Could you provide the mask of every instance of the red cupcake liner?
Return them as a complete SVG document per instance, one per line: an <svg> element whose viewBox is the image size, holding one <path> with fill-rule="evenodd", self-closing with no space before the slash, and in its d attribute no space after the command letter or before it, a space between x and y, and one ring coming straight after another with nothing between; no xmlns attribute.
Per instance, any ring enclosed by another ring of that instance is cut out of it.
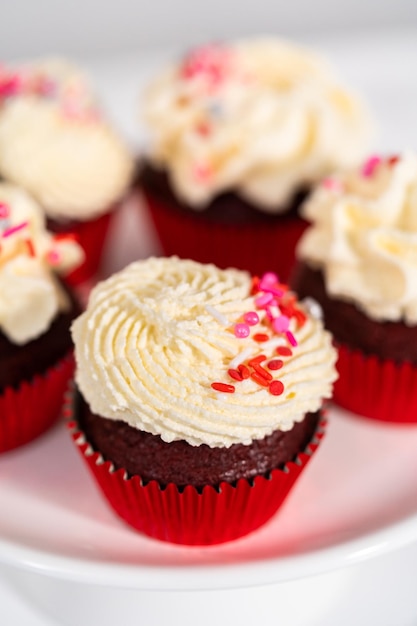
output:
<svg viewBox="0 0 417 626"><path fill-rule="evenodd" d="M300 218L294 217L276 216L276 219L242 224L225 224L206 220L203 215L178 211L144 189L144 194L150 214L159 237L163 251L166 256L177 255L183 258L188 258L204 263L213 263L221 268L234 267L247 270L254 275L260 275L268 271L275 271L282 281L287 281L295 261L295 246L308 224Z"/></svg>
<svg viewBox="0 0 417 626"><path fill-rule="evenodd" d="M290 462L282 469L273 470L268 476L258 476L251 482L241 478L235 486L222 481L217 489L209 485L199 491L192 486L187 486L182 490L172 483L163 488L155 481L144 484L139 476L127 477L126 472L121 469L115 471L111 462L103 460L102 456L93 450L74 421L70 421L68 425L74 442L111 507L128 525L153 538L177 544L194 545L208 545L224 543L246 535L263 525L276 513L318 446L324 434L325 421L321 422L312 441L294 462ZM73 409L67 406L66 415L71 418Z"/></svg>
<svg viewBox="0 0 417 626"><path fill-rule="evenodd" d="M23 381L18 388L7 387L0 395L0 453L19 447L35 439L47 430L60 416L64 401L64 397L69 381L73 375L74 369L74 360L72 352L44 373L36 376L30 381Z"/></svg>
<svg viewBox="0 0 417 626"><path fill-rule="evenodd" d="M48 221L48 227L50 231L56 234L68 234L73 236L83 249L85 254L85 259L83 263L65 277L66 282L73 287L81 284L94 278L99 272L103 250L115 211L115 208L90 221L70 221L67 226L63 223L52 220Z"/></svg>
<svg viewBox="0 0 417 626"><path fill-rule="evenodd" d="M352 412L379 421L395 423L417 423L417 368L408 362L400 364L390 360L382 360L374 356L366 356L359 351L338 345L339 356L337 363L339 378L334 385L333 398L335 403Z"/></svg>

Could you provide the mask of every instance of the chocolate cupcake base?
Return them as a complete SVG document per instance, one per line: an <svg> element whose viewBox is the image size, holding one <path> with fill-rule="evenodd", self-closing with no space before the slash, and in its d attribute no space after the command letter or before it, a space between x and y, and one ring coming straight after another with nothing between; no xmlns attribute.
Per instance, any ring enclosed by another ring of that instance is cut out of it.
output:
<svg viewBox="0 0 417 626"><path fill-rule="evenodd" d="M241 478L250 480L259 475L265 475L274 469L283 468L288 461L293 461L299 452L303 451L312 439L318 425L320 417L320 413L308 414L302 422L296 423L290 431L284 432L278 430L260 440L255 440L249 445L235 444L228 448L212 448L206 445L192 446L185 441L164 442L161 437L138 430L120 421L111 420L94 415L79 394L77 400L77 413L80 426L93 449L100 452L105 460L111 461L115 468L126 470L129 476L139 475L144 483L155 480L162 486L172 483L182 488L188 484L200 489L206 485L217 486L223 481L233 484Z"/></svg>
<svg viewBox="0 0 417 626"><path fill-rule="evenodd" d="M291 286L297 293L300 299L310 297L316 300L322 308L326 328L333 334L336 342L349 348L358 350L365 355L373 355L380 359L388 359L400 364L406 362L417 365L417 326L408 326L403 322L379 321L371 319L352 303L331 296L327 294L322 271L314 269L305 263L299 263L296 267L291 278Z"/></svg>
<svg viewBox="0 0 417 626"><path fill-rule="evenodd" d="M117 469L112 461L93 449L80 423L72 421L74 405L81 421L89 422L92 431L101 431L101 421L97 421L88 410L79 405L79 399L73 406L69 399L65 411L73 441L109 504L118 516L132 528L152 538L177 544L192 545L214 545L237 539L252 532L267 522L279 509L316 450L324 433L324 421L319 422L320 414L312 414L300 424L300 430L306 427L299 441L307 439L310 428L314 431L305 446L280 468L275 468L248 479L240 478L232 482L222 481L216 485L207 485L197 488L190 484L179 486L171 482L161 483L155 479L146 480L137 474L129 474L123 466ZM146 451L147 444L141 443L140 447L150 464L154 465L155 448L159 450L172 446L155 437L150 450ZM187 463L184 457L180 463L174 452L170 461L182 466L183 472L187 472ZM288 448L284 456L292 455L294 442ZM104 441L110 443L111 435L102 433ZM138 455L135 451L132 456L135 468ZM168 467L163 469L167 478L172 468ZM208 472L214 479L215 467ZM229 478L237 478L236 470ZM252 446L246 446L246 451Z"/></svg>

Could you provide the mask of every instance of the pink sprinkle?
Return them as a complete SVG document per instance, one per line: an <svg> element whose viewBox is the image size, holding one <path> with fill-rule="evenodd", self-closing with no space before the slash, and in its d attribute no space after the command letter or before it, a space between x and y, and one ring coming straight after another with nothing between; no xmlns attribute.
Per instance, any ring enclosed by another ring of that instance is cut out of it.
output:
<svg viewBox="0 0 417 626"><path fill-rule="evenodd" d="M3 238L4 238L8 237L17 232L23 229L28 226L28 221L26 221L14 226L7 229L3 232Z"/></svg>
<svg viewBox="0 0 417 626"><path fill-rule="evenodd" d="M202 136L206 136L210 135L211 131L211 127L207 122L201 121L196 127L196 132Z"/></svg>
<svg viewBox="0 0 417 626"><path fill-rule="evenodd" d="M211 178L213 172L211 166L202 164L201 164L194 166L194 175L197 180L201 182L204 182Z"/></svg>
<svg viewBox="0 0 417 626"><path fill-rule="evenodd" d="M234 333L237 338L244 338L248 337L250 333L250 329L248 324L241 323L237 323L234 327Z"/></svg>
<svg viewBox="0 0 417 626"><path fill-rule="evenodd" d="M50 264L53 265L57 264L59 262L60 258L60 254L55 250L50 250L48 253L47 257Z"/></svg>
<svg viewBox="0 0 417 626"><path fill-rule="evenodd" d="M10 209L8 205L5 203L0 202L0 219L4 219L9 217L10 213Z"/></svg>
<svg viewBox="0 0 417 626"><path fill-rule="evenodd" d="M298 345L297 341L294 336L292 332L287 330L286 333L287 338L290 343L293 347L296 347Z"/></svg>
<svg viewBox="0 0 417 626"><path fill-rule="evenodd" d="M265 306L270 303L273 299L273 294L271 293L265 293L259 297L255 299L255 305L259 308L261 308Z"/></svg>
<svg viewBox="0 0 417 626"><path fill-rule="evenodd" d="M288 331L290 321L288 317L284 315L282 315L276 318L275 318L272 325L275 332L279 333L283 333Z"/></svg>
<svg viewBox="0 0 417 626"><path fill-rule="evenodd" d="M337 193L341 193L343 190L343 185L340 180L329 178L327 178L322 181L322 186L331 191L333 191Z"/></svg>
<svg viewBox="0 0 417 626"><path fill-rule="evenodd" d="M272 322L274 318L273 314L272 313L271 309L268 305L266 308L266 316L268 319L268 320Z"/></svg>
<svg viewBox="0 0 417 626"><path fill-rule="evenodd" d="M259 318L258 314L254 311L251 311L244 314L243 318L246 324L250 325L248 326L253 326L259 323Z"/></svg>
<svg viewBox="0 0 417 626"><path fill-rule="evenodd" d="M13 74L9 76L0 77L0 97L7 97L12 96L18 94L22 87L22 81L21 77L17 74Z"/></svg>
<svg viewBox="0 0 417 626"><path fill-rule="evenodd" d="M373 174L376 168L380 163L382 159L378 156L371 156L364 164L362 168L361 172L364 177L371 177Z"/></svg>
<svg viewBox="0 0 417 626"><path fill-rule="evenodd" d="M279 289L273 286L266 285L266 287L261 281L260 285L260 289L266 293L270 293L278 297L282 297L283 296L285 292L281 289Z"/></svg>
<svg viewBox="0 0 417 626"><path fill-rule="evenodd" d="M279 282L279 278L278 278L277 274L276 274L272 272L266 272L261 278L261 283L271 286Z"/></svg>

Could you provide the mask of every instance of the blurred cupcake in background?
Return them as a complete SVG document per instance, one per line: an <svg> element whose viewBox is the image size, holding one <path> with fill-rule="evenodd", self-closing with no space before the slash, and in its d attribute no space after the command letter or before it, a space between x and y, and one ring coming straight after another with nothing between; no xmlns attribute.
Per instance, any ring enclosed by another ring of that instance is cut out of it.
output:
<svg viewBox="0 0 417 626"><path fill-rule="evenodd" d="M31 64L0 69L0 176L26 189L40 204L46 213L49 229L56 233L72 232L76 235L85 253L84 263L68 277L71 283L76 284L93 277L98 271L102 252L111 217L127 190L132 175L132 160L127 147L101 113L86 79L76 67L63 60L46 60Z"/></svg>
<svg viewBox="0 0 417 626"><path fill-rule="evenodd" d="M69 272L83 261L83 249L70 237L50 234L45 229L45 219L41 208L24 191L10 184L0 183L0 452L12 449L30 441L45 431L59 416L66 387L73 373L72 343L69 330L72 319L80 312L68 287L63 284L58 276Z"/></svg>
<svg viewBox="0 0 417 626"><path fill-rule="evenodd" d="M297 252L299 260L291 284L301 297L311 296L322 308L325 324L332 333L339 348L338 368L340 376L335 386L334 399L342 406L356 413L375 419L394 422L417 422L417 155L409 152L393 157L372 156L360 168L324 180L305 205L303 216L313 223L300 240Z"/></svg>
<svg viewBox="0 0 417 626"><path fill-rule="evenodd" d="M356 165L368 150L372 124L365 108L360 99L340 83L324 59L310 50L274 38L261 38L228 44L214 44L195 49L156 78L144 96L144 115L149 131L149 146L138 178L165 254L215 263L221 267L235 266L258 274L273 269L285 281L293 264L295 244L305 227L298 208L313 184L334 169Z"/></svg>

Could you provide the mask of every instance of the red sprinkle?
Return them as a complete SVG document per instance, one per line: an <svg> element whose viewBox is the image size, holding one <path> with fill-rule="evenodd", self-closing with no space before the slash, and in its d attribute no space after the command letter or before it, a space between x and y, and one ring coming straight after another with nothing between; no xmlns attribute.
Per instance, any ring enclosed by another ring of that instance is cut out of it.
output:
<svg viewBox="0 0 417 626"><path fill-rule="evenodd" d="M255 357L253 358L248 361L249 365L253 366L254 364L258 364L262 362L267 359L266 355L262 354Z"/></svg>
<svg viewBox="0 0 417 626"><path fill-rule="evenodd" d="M292 351L289 347L285 346L278 346L276 349L277 354L281 356L292 356Z"/></svg>
<svg viewBox="0 0 417 626"><path fill-rule="evenodd" d="M258 293L259 289L260 279L258 276L253 276L252 279L251 294L253 295L257 293Z"/></svg>
<svg viewBox="0 0 417 626"><path fill-rule="evenodd" d="M298 323L299 327L302 327L305 323L307 319L307 317L304 312L299 309L295 309L294 312L294 316Z"/></svg>
<svg viewBox="0 0 417 626"><path fill-rule="evenodd" d="M239 371L243 379L248 379L250 376L250 371L247 366L243 365L245 364L240 364L238 367L238 371Z"/></svg>
<svg viewBox="0 0 417 626"><path fill-rule="evenodd" d="M259 374L255 371L256 372L252 372L250 376L252 380L253 380L257 383L265 387L268 387L269 385L269 381L265 378Z"/></svg>
<svg viewBox="0 0 417 626"><path fill-rule="evenodd" d="M30 239L26 239L25 242L27 246L29 254L32 257L36 257L34 245L32 240Z"/></svg>
<svg viewBox="0 0 417 626"><path fill-rule="evenodd" d="M275 380L270 383L269 388L270 393L277 396L282 394L284 390L284 386L281 380Z"/></svg>
<svg viewBox="0 0 417 626"><path fill-rule="evenodd" d="M283 361L279 359L274 359L270 361L269 361L267 365L268 368L272 370L276 370L281 369L283 365Z"/></svg>
<svg viewBox="0 0 417 626"><path fill-rule="evenodd" d="M269 337L267 334L260 333L256 333L258 334L253 335L253 339L259 343L268 341Z"/></svg>
<svg viewBox="0 0 417 626"><path fill-rule="evenodd" d="M399 160L399 156L392 156L388 158L388 164L391 166L395 165Z"/></svg>
<svg viewBox="0 0 417 626"><path fill-rule="evenodd" d="M202 121L204 122L200 122L196 127L196 132L203 136L207 136L211 133L211 129L210 125L206 122Z"/></svg>
<svg viewBox="0 0 417 626"><path fill-rule="evenodd" d="M271 374L258 363L254 363L253 365L253 369L261 376L267 381L271 381L273 377L272 376Z"/></svg>
<svg viewBox="0 0 417 626"><path fill-rule="evenodd" d="M234 393L236 388L232 385L219 382L215 382L211 384L211 386L214 390L227 393Z"/></svg>
<svg viewBox="0 0 417 626"><path fill-rule="evenodd" d="M234 369L229 369L228 372L229 376L235 380L237 381L241 381L243 380L243 376L242 375L238 370Z"/></svg>

